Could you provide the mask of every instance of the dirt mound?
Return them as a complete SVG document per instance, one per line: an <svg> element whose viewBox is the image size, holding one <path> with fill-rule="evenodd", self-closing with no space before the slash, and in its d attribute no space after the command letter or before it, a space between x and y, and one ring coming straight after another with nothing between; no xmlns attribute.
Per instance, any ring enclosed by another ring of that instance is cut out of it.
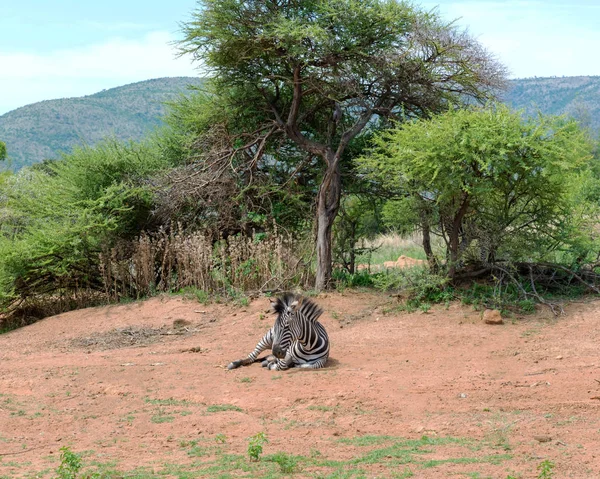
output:
<svg viewBox="0 0 600 479"><path fill-rule="evenodd" d="M145 302L73 311L0 336L0 477L54 477L63 445L80 454L89 471L99 470L106 477L133 474L137 477L279 477L295 471L294 477L402 477L439 478L454 477L537 478L543 466L556 477L585 478L600 477L600 353L600 302L570 305L565 317L554 319L546 310L526 318L505 318L504 326L485 325L479 312L456 305L432 310L427 314L394 313L395 302L388 296L349 291L314 298L325 310L322 320L333 342L329 367L314 371L268 371L257 365L226 372L224 365L249 353L273 322L266 297L243 307L227 304L204 306L177 298L155 298ZM249 438L263 431L267 437L261 461L249 461Z"/></svg>

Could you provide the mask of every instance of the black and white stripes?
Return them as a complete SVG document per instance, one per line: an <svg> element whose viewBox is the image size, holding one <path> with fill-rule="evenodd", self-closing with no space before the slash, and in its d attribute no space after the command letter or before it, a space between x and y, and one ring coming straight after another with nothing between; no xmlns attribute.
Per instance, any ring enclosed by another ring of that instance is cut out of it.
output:
<svg viewBox="0 0 600 479"><path fill-rule="evenodd" d="M263 350L271 349L274 354L263 361L263 366L273 370L284 370L292 367L311 368L315 369L323 367L327 361L329 354L329 339L325 329L318 319L324 311L308 298L289 293L271 302L272 310L278 314L274 325L259 342L253 352L249 354L247 358L234 361L228 365L228 369L233 369L243 365L248 365L257 361L258 356Z"/></svg>

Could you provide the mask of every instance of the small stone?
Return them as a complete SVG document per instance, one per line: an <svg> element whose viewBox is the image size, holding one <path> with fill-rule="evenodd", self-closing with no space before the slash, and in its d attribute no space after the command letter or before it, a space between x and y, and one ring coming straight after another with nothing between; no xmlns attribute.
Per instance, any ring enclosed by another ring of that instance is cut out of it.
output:
<svg viewBox="0 0 600 479"><path fill-rule="evenodd" d="M461 398L467 398L467 394L465 393L460 393L458 397Z"/></svg>
<svg viewBox="0 0 600 479"><path fill-rule="evenodd" d="M561 355L557 356L556 357L557 360L562 360L563 358L563 356Z"/></svg>
<svg viewBox="0 0 600 479"><path fill-rule="evenodd" d="M496 310L486 309L483 314L483 320L485 324L495 325L499 325L503 324L503 320L501 316L500 310Z"/></svg>
<svg viewBox="0 0 600 479"><path fill-rule="evenodd" d="M192 324L191 321L184 319L175 319L173 322L173 327L177 329L179 329L183 328Z"/></svg>
<svg viewBox="0 0 600 479"><path fill-rule="evenodd" d="M553 439L549 436L534 436L534 439L539 442L541 443L545 443L553 441L551 440Z"/></svg>

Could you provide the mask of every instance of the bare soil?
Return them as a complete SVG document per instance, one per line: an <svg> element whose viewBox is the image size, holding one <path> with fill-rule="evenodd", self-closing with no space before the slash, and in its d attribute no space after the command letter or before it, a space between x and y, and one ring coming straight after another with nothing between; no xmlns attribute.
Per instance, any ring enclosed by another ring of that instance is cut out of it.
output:
<svg viewBox="0 0 600 479"><path fill-rule="evenodd" d="M554 318L546 309L527 317L505 318L505 324L492 326L482 322L481 313L457 304L436 308L426 314L393 312L394 297L350 290L314 298L326 311L321 319L330 334L332 350L327 369L312 371L267 371L258 364L228 372L223 366L248 354L273 322L266 297L254 300L250 305L222 304L205 305L177 297L161 297L142 302L81 310L55 316L0 336L0 477L54 477L62 446L82 454L85 465L102 464L124 473L143 467L149 477L218 477L216 469L202 469L203 465L221 464L223 477L258 477L265 472L247 460L248 437L263 431L268 438L263 455L281 452L303 456L293 477L407 477L538 478L540 464L550 460L555 466L549 478L600 478L600 302L570 304L561 318ZM397 452L401 440L420 440L411 453ZM237 458L238 464L225 466L224 458ZM196 470L195 475L182 475L187 470Z"/></svg>

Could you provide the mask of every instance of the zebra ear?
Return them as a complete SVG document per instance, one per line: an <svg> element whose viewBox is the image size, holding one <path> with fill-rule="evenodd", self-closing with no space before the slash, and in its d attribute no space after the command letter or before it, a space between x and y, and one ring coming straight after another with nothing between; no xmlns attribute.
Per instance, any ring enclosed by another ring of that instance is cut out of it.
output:
<svg viewBox="0 0 600 479"><path fill-rule="evenodd" d="M289 304L288 309L290 312L294 312L298 309L299 305L300 304L298 300L295 300Z"/></svg>
<svg viewBox="0 0 600 479"><path fill-rule="evenodd" d="M276 300L271 300L270 303L271 307L271 311L274 313L280 313L284 310L284 306L282 302L278 297Z"/></svg>

